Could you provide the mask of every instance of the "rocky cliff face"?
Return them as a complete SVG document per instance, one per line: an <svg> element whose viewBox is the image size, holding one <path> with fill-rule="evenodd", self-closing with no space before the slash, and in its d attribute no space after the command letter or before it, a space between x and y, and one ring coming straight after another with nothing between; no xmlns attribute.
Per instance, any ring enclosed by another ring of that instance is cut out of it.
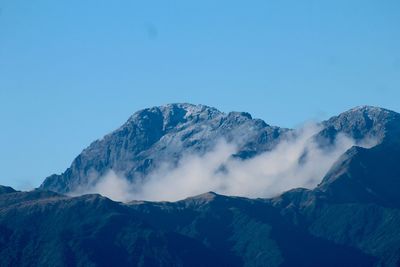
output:
<svg viewBox="0 0 400 267"><path fill-rule="evenodd" d="M239 147L239 151L236 156L243 158L247 158L259 153L273 148L280 136L289 130L268 125L260 119L252 119L250 114L242 112L232 112L225 114L213 108L202 105L180 104L171 104L165 106L146 109L136 112L125 124L115 131L96 141L83 151L73 162L70 168L60 175L53 175L47 178L41 186L41 188L63 193L72 191L80 185L94 182L99 177L111 169L123 175L129 180L141 179L148 173L162 163L168 162L172 164L178 162L184 153L191 153L202 154L213 148L218 140L223 139L229 142L234 141Z"/></svg>
<svg viewBox="0 0 400 267"><path fill-rule="evenodd" d="M320 137L325 137L332 141L339 133L342 133L352 137L356 140L362 140L366 138L376 139L378 143L382 142L384 140L392 142L398 142L400 133L400 114L386 109L369 106L362 106L351 109L322 123L324 129L319 133Z"/></svg>
<svg viewBox="0 0 400 267"><path fill-rule="evenodd" d="M219 140L223 139L238 145L238 152L234 156L245 160L266 151L273 149L281 139L294 130L271 126L259 119L253 119L250 114L242 112L223 113L214 108L202 105L180 104L172 104L164 106L149 108L137 112L120 128L101 139L94 142L79 155L68 169L60 175L53 175L45 179L40 188L62 193L67 193L75 190L80 187L96 183L99 178L110 170L115 172L131 181L142 181L148 173L165 163L174 165L186 154L191 154L201 155L211 150ZM391 111L374 107L363 106L350 110L319 124L322 130L313 137L322 146L330 146L339 134L347 135L357 141L368 140L379 143L385 140L392 142L400 135L400 114Z"/></svg>

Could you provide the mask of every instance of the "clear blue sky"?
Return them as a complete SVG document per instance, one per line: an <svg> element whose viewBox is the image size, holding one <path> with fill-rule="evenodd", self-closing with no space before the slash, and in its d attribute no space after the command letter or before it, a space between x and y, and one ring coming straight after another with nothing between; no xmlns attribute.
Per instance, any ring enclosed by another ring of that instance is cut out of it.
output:
<svg viewBox="0 0 400 267"><path fill-rule="evenodd" d="M207 104L225 111L247 111L271 124L292 127L310 119L324 119L354 106L366 104L381 106L400 111L400 0L374 1L365 0L305 1L266 0L258 1L170 1L129 1L71 0L65 1L43 0L0 0L0 183L22 188L38 186L45 176L64 171L76 155L91 142L121 125L135 110L171 102L186 102Z"/></svg>

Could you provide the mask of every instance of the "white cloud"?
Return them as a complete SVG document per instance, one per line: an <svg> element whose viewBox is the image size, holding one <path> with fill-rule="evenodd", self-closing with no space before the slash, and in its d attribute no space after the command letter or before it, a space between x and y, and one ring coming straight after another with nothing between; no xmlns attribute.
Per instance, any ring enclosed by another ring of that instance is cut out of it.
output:
<svg viewBox="0 0 400 267"><path fill-rule="evenodd" d="M272 151L266 152L247 160L242 160L231 156L238 151L236 143L228 143L222 139L217 143L213 150L203 155L189 154L184 155L176 167L165 164L150 174L141 182L129 182L122 176L111 170L104 176L100 178L98 184L75 191L75 194L90 193L99 193L117 201L144 200L160 201L165 200L173 201L210 191L214 191L221 194L251 197L271 197L297 187L311 188L315 187L339 156L352 146L356 144L355 141L343 135L338 135L333 146L323 148L317 145L311 137L321 129L315 125L306 125L283 139ZM374 145L374 140L370 139L356 145L369 146Z"/></svg>

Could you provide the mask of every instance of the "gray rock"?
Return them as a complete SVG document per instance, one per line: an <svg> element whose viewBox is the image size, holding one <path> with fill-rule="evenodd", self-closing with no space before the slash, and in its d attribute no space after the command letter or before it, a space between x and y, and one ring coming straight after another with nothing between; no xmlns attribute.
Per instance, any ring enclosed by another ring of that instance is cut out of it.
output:
<svg viewBox="0 0 400 267"><path fill-rule="evenodd" d="M367 138L377 139L376 140L378 144L384 141L399 141L400 133L400 114L396 113L396 112L381 108L369 106L360 106L333 117L322 123L324 129L318 135L319 140L325 139L332 142L339 133L341 133L351 137L356 140L361 140Z"/></svg>
<svg viewBox="0 0 400 267"><path fill-rule="evenodd" d="M46 178L40 188L62 193L72 192L81 186L97 183L98 178L110 170L124 176L130 181L140 181L145 178L148 173L164 163L175 165L185 154L192 153L201 155L211 150L221 138L239 145L238 153L231 156L247 159L274 148L281 138L293 130L271 126L259 119L253 119L250 114L243 112L237 112L223 113L214 108L203 105L181 104L169 104L164 106L145 109L137 112L129 118L127 122L118 129L101 139L94 142L79 155L73 162L70 168L60 175L55 174ZM313 137L322 146L330 146L340 133L359 141L369 138L378 143L387 142L400 142L400 114L381 108L366 106L361 106L350 110L321 123L323 129Z"/></svg>
<svg viewBox="0 0 400 267"><path fill-rule="evenodd" d="M211 149L222 138L229 142L234 142L239 145L239 152L235 155L244 159L273 148L280 136L289 130L271 126L259 119L253 119L250 114L242 112L231 112L227 114L203 105L179 104L170 104L165 106L149 108L136 112L125 124L115 131L107 135L103 139L95 141L78 156L64 173L60 175L53 175L47 178L41 186L42 189L47 189L62 193L73 191L81 185L95 183L97 179L111 169L116 172L125 176L128 180L143 179L143 177L162 163L176 164L183 155L189 153L203 154Z"/></svg>

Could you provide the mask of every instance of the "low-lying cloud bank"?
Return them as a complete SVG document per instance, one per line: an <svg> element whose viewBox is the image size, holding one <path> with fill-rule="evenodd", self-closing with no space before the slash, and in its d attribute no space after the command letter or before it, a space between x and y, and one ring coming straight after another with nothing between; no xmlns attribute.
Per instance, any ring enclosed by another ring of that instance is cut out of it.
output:
<svg viewBox="0 0 400 267"><path fill-rule="evenodd" d="M366 140L357 143L345 135L338 135L333 145L328 147L321 147L311 137L321 129L315 125L307 125L287 136L271 151L266 152L247 160L242 160L231 156L238 151L238 147L233 143L228 143L222 139L216 145L213 150L203 155L185 154L176 166L165 164L147 176L140 182L130 182L124 177L111 170L105 175L99 179L98 183L93 186L82 188L72 194L98 193L118 201L145 200L158 201L164 200L173 201L210 191L216 192L221 194L251 197L271 197L291 189L300 187L307 188L314 188L320 181L335 161L347 150L354 145L369 147L375 145L374 140Z"/></svg>

